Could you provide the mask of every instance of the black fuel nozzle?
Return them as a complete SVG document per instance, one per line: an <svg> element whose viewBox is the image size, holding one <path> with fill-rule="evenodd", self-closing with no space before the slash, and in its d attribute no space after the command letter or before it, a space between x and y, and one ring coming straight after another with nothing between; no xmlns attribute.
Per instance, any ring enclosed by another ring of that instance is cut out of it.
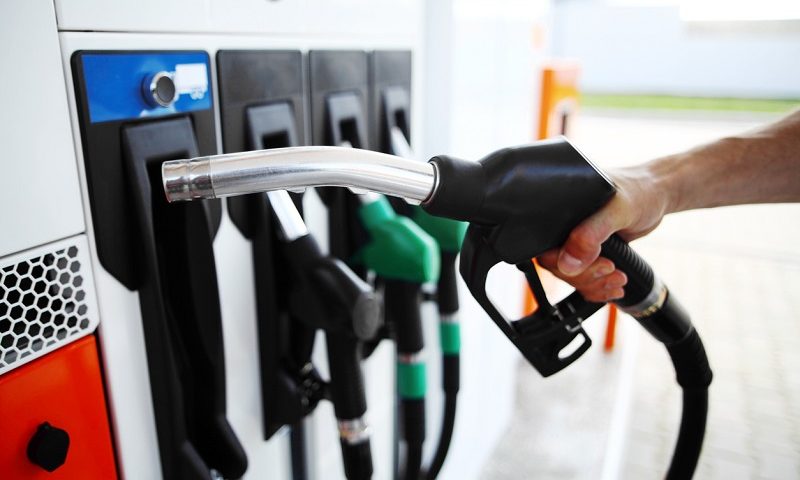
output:
<svg viewBox="0 0 800 480"><path fill-rule="evenodd" d="M312 325L325 331L330 375L328 395L333 404L339 430L345 474L348 479L354 480L371 478L373 469L371 456L370 433L365 417L367 406L363 375L361 370L362 342L374 338L382 323L382 310L380 300L369 285L356 275L340 260L324 255L311 235L305 235L288 242L284 246L294 287L289 294L289 310L295 316Z"/></svg>
<svg viewBox="0 0 800 480"><path fill-rule="evenodd" d="M616 192L613 182L565 139L560 138L518 147L499 150L475 163L441 155L430 160L436 167L438 182L436 192L422 207L431 214L469 221L470 225L461 252L460 271L471 292L493 320L531 363L546 377L569 365L588 349L590 341L580 323L603 305L585 301L576 291L553 306L548 302L531 259L564 243L572 229L611 199ZM651 331L655 328L641 318L643 312L660 309L667 289L656 280L649 266L615 234L602 245L602 255L612 260L616 267L627 274L629 281L625 288L625 297L615 302L642 322ZM511 321L501 314L488 297L485 286L489 269L501 262L513 264L523 271L540 308L533 314ZM661 322L656 337L668 345L689 336L691 325L687 318L677 316L665 325ZM571 353L563 349L580 336L584 343Z"/></svg>

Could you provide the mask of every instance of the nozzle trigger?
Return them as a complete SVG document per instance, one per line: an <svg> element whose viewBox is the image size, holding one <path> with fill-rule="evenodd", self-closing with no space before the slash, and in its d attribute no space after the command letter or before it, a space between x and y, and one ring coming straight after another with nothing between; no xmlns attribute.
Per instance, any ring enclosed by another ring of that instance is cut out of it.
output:
<svg viewBox="0 0 800 480"><path fill-rule="evenodd" d="M462 247L460 267L461 274L474 297L503 332L542 376L549 376L565 368L586 352L591 345L591 340L582 327L582 321L598 310L603 305L587 302L576 291L555 305L549 303L534 265L529 261L516 265L524 274L539 307L534 313L516 320L509 320L497 309L486 293L486 281L490 270L501 261L487 241L481 226L470 225ZM565 349L578 337L582 337L581 344L574 350L569 352Z"/></svg>

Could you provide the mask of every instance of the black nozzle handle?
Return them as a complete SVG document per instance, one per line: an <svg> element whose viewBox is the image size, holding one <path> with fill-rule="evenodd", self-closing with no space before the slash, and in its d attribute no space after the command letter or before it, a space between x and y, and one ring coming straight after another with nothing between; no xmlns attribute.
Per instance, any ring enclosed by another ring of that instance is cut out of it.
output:
<svg viewBox="0 0 800 480"><path fill-rule="evenodd" d="M284 253L296 283L290 294L290 309L292 313L309 324L327 331L336 330L346 332L350 332L358 338L364 340L373 338L382 324L380 301L371 287L340 260L322 253L315 239L310 235L305 235L284 244Z"/></svg>
<svg viewBox="0 0 800 480"><path fill-rule="evenodd" d="M312 284L317 287L317 293L322 295L327 301L327 305L334 305L347 312L345 329L361 340L368 340L373 338L381 325L381 311L380 301L370 286L360 278L340 260L327 256L318 261L310 274L313 280Z"/></svg>
<svg viewBox="0 0 800 480"><path fill-rule="evenodd" d="M420 284L401 280L385 279L384 302L387 320L393 324L395 333L398 354L407 354L411 355L419 353L424 347L423 329L420 309L422 297Z"/></svg>
<svg viewBox="0 0 800 480"><path fill-rule="evenodd" d="M541 375L547 377L565 368L587 351L591 344L591 340L581 325L582 321L601 308L602 304L587 302L576 292L568 296L557 305L539 309L532 314L518 319L507 318L497 307L489 297L486 288L487 277L492 268L503 261L489 242L486 228L472 223L467 231L462 247L459 271L472 295L492 320ZM579 337L582 341L577 349L563 356L562 351ZM532 280L539 281L534 271L525 273L530 285ZM527 259L526 265L533 269L531 261ZM543 304L545 300L537 297L537 301ZM566 317L561 312L568 313Z"/></svg>
<svg viewBox="0 0 800 480"><path fill-rule="evenodd" d="M456 261L458 253L450 251L441 251L441 271L437 286L437 291L436 295L439 313L443 315L453 315L457 313L459 309L458 287Z"/></svg>

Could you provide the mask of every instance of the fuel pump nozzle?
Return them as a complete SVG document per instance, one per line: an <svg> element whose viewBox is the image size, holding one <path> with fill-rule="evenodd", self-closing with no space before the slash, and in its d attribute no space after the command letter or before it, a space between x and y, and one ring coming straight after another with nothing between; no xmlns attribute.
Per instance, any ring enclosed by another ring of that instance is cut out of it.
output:
<svg viewBox="0 0 800 480"><path fill-rule="evenodd" d="M287 192L283 191L268 192L269 201L283 240L283 253L286 258L291 287L288 297L289 310L294 317L308 325L325 331L330 377L326 392L333 404L338 426L346 479L357 480L371 478L373 471L369 429L366 417L367 405L361 363L361 342L374 337L381 323L381 302L369 285L356 275L340 260L322 253Z"/></svg>
<svg viewBox="0 0 800 480"><path fill-rule="evenodd" d="M580 324L603 305L588 302L575 292L553 306L547 300L531 259L562 244L575 226L605 204L616 192L612 182L564 138L495 151L476 163L440 155L425 163L363 150L315 147L266 151L166 162L163 169L165 191L169 200L208 198L269 190L315 186L342 186L402 197L419 204L430 214L471 222L461 251L460 272L472 294L502 331L540 373L546 377L568 366L588 349L591 341ZM712 376L703 345L686 312L662 282L657 279L649 265L616 235L602 245L602 254L628 276L624 297L614 302L640 322L652 335L667 347L684 393L684 409L679 438L667 478L689 478L693 473L701 450L707 412L707 392ZM504 317L487 296L485 285L490 268L501 262L517 265L526 277L540 307L532 314L514 321ZM584 342L571 354L565 348L580 335Z"/></svg>

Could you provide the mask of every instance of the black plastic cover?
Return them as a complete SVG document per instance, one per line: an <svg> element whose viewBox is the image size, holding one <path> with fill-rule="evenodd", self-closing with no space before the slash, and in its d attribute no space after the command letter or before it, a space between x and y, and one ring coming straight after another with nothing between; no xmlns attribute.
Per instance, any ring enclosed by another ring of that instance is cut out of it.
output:
<svg viewBox="0 0 800 480"><path fill-rule="evenodd" d="M220 95L220 111L222 126L223 150L227 153L279 146L307 145L305 126L304 103L305 67L303 56L299 51L265 50L222 50L217 53L217 65ZM249 239L252 235L248 222L247 197L232 197L227 200L231 218L239 230ZM286 134L286 138L275 138L281 136ZM296 205L301 206L297 198Z"/></svg>
<svg viewBox="0 0 800 480"><path fill-rule="evenodd" d="M339 51L313 50L308 54L311 118L311 140L314 145L332 145L335 139L331 135L328 108L328 99L333 95L346 92L354 95L363 124L358 129L360 148L366 149L370 148L366 124L368 117L367 113L368 97L368 58L366 52L360 51ZM345 139L352 141L353 137Z"/></svg>
<svg viewBox="0 0 800 480"><path fill-rule="evenodd" d="M367 135L367 125L371 122L367 112L368 98L368 55L361 51L310 51L309 56L309 73L312 144L337 146L346 140L355 148L370 149L370 144ZM332 255L347 260L359 249L366 239L366 233L355 213L360 206L360 200L344 188L321 188L316 190L328 208L331 230L329 235L330 251ZM353 269L363 277L365 273L362 268Z"/></svg>
<svg viewBox="0 0 800 480"><path fill-rule="evenodd" d="M370 143L373 149L386 153L390 153L390 142L389 133L392 127L399 127L406 139L410 140L412 63L412 52L403 50L383 50L371 52L370 57L370 101L369 106L370 118L374 119L369 124Z"/></svg>
<svg viewBox="0 0 800 480"><path fill-rule="evenodd" d="M289 269L267 196L262 193L228 198L228 211L235 225L252 243L255 281L264 438L269 439L285 425L297 424L314 409L324 393L322 380L313 368L308 368L314 341L315 329L290 316L288 301L292 292ZM223 148L226 153L258 149L305 145L303 94L304 76L303 56L300 51L226 50L217 53L222 124ZM303 452L297 449L295 463L303 464L307 461Z"/></svg>
<svg viewBox="0 0 800 480"><path fill-rule="evenodd" d="M82 54L96 52L75 52L72 61L95 238L101 265L127 288L138 291L163 476L167 478L210 480L212 468L231 478L240 477L246 469L247 459L225 417L225 385L219 305L212 243L221 219L221 207L218 201L198 202L194 205L168 206L161 187L160 166L163 161L216 153L213 109L127 121L90 123L82 67Z"/></svg>
<svg viewBox="0 0 800 480"><path fill-rule="evenodd" d="M134 290L140 280L137 259L133 253L136 249L137 228L130 218L119 213L132 210L130 196L123 194L127 189L125 174L121 160L121 140L120 129L122 125L151 121L154 119L144 119L137 121L115 121L95 123L90 122L81 57L86 54L103 53L107 54L132 52L118 52L78 51L73 54L71 61L75 85L83 148L93 225L99 259L104 268L129 289ZM180 115L189 119L196 132L196 142L199 155L211 155L217 153L213 109L206 109ZM216 201L211 207L216 229L221 218L221 205ZM158 117L162 119L176 116Z"/></svg>

